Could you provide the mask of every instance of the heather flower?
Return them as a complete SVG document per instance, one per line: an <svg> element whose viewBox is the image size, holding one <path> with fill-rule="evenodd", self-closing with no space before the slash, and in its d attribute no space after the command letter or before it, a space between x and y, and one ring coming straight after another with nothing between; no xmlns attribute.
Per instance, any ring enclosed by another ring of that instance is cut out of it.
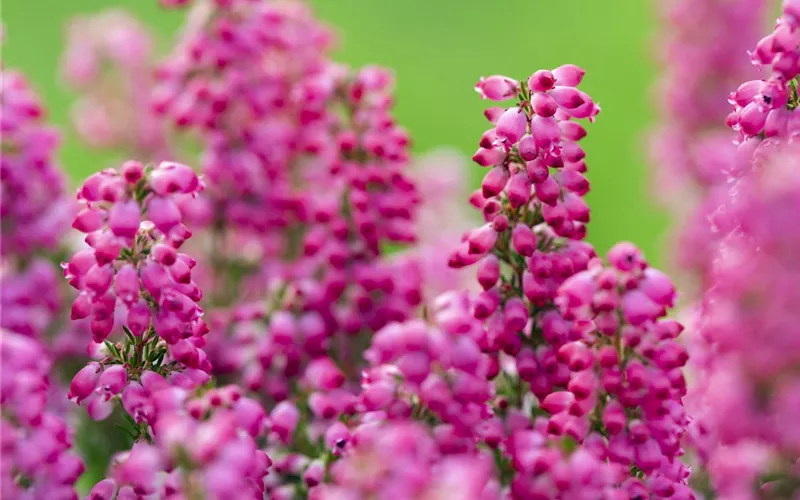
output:
<svg viewBox="0 0 800 500"><path fill-rule="evenodd" d="M264 410L253 400L243 397L238 387L228 386L210 390L198 397L193 397L192 391L171 384L151 372L142 382L149 387L139 395L127 397L128 402L140 398L139 407L147 401L148 441L138 440L131 450L119 453L113 458L108 478L95 485L92 493L99 498L111 498L131 492L135 495L155 495L161 497L201 495L205 498L220 499L238 497L250 498L263 495L263 479L271 462L265 453L259 449L255 439L264 434L266 421ZM136 411L133 415L144 415Z"/></svg>
<svg viewBox="0 0 800 500"><path fill-rule="evenodd" d="M72 84L85 92L79 128L99 145L121 146L158 161L154 166L134 161L90 176L80 188L73 228L84 234L86 246L63 265L68 283L78 291L70 310L71 319L90 325L89 362L73 376L67 395L97 420L109 417L118 403L133 445L116 456L89 498L467 498L692 498L681 443L690 420L684 409L686 349L676 340L684 327L666 317L678 298L673 283L629 243L615 245L604 264L584 238L590 217L582 119L593 121L601 108L579 88L586 72L573 64L536 72L521 82L502 76L482 77L475 88L481 98L506 104L484 112L492 127L482 135L474 161L488 170L479 189L468 200L484 217L445 253L427 228L459 188L437 159L418 177L410 173L410 138L393 117L393 75L373 65L355 70L331 62L332 35L300 2L162 0L167 8L192 4L181 39L149 81L149 40L137 23L118 13L75 24L63 67ZM46 398L37 377L15 376L6 381L4 349L3 415L29 442L4 470L34 487L71 485L82 468L74 459L49 460L53 448L63 454L68 432L40 421ZM783 99L781 84L750 84L732 96L738 110L728 121L748 135L729 171L745 177L751 157L765 158L771 147L756 144L762 136L785 137L792 129L788 108L774 114L757 103ZM21 266L2 294L3 324L35 337L45 330L56 301L35 289L50 284L47 272ZM788 451L799 441L791 426L800 391L789 378L776 383L771 415ZM719 228L749 227L761 211L745 189L724 213L706 207ZM186 165L166 159L165 126L197 145L202 178ZM743 471L732 488L757 475L772 456L762 452L752 464L713 458L712 475ZM753 56L765 62L769 52L785 52L794 36L785 30ZM463 275L472 265L477 278L471 287L452 275L439 277L443 263ZM745 409L744 397L719 398L720 408ZM732 361L720 382L747 380ZM34 371L32 350L19 354L20 372ZM112 99L112 80L124 82L125 106ZM390 255L387 248L421 242L422 249ZM750 428L740 422L723 428L727 440ZM195 231L208 237L194 248L184 245ZM719 259L724 272L749 267ZM733 350L738 341L721 335L720 345ZM738 450L748 450L741 442L724 442ZM782 74L792 69L773 60Z"/></svg>
<svg viewBox="0 0 800 500"><path fill-rule="evenodd" d="M246 388L263 392L271 408L307 389L310 409L328 415L333 402L354 398L363 349L371 334L393 321L406 320L422 302L423 266L413 254L391 259L384 255L386 244L405 244L415 241L413 222L420 195L407 173L409 138L391 116L393 79L388 71L373 66L352 72L326 59L332 37L300 4L232 2L198 9L178 48L159 71L153 107L181 129L197 131L204 150L203 169L208 188L203 194L213 207L210 231L214 246L209 262L215 289L242 291L242 301L230 305L230 297L211 296L211 326L221 334L210 336L208 350L217 375L240 375ZM332 385L312 369L323 363L335 363L342 376ZM328 392L341 392L334 399Z"/></svg>
<svg viewBox="0 0 800 500"><path fill-rule="evenodd" d="M469 322L468 315L472 306L469 297L463 294L451 292L436 298L431 312L434 325L429 326L420 320L391 324L378 331L364 356L373 366L362 374L361 404L366 411L385 411L389 418L407 418L413 414L429 413L436 416L440 423L435 429L452 429L468 449L474 448L483 422L492 416L488 405L494 391L489 381L493 366L492 359L481 352L480 343L486 334L476 322Z"/></svg>
<svg viewBox="0 0 800 500"><path fill-rule="evenodd" d="M188 26L173 54L156 71L157 82L151 99L153 110L181 129L200 131L204 150L202 166L209 185L208 195L227 225L260 234L258 241L279 255L283 243L279 235L263 235L268 230L285 230L290 222L303 215L300 197L295 196L290 168L307 154L325 157L320 140L332 143L334 136L324 128L325 109L332 87L325 56L331 41L330 33L313 18L307 8L299 3L239 2L199 5L191 11Z"/></svg>
<svg viewBox="0 0 800 500"><path fill-rule="evenodd" d="M726 214L737 225L722 241L713 271L714 287L708 292L699 318L700 336L699 348L706 351L698 367L700 376L693 390L694 440L715 488L730 495L747 495L764 482L764 476L768 474L775 478L766 491L794 491L793 479L796 475L793 463L798 452L794 422L797 417L797 377L793 374L798 362L794 321L796 297L794 282L797 267L794 249L799 242L791 223L797 215L798 178L796 174L796 146L790 145L774 149L769 155L755 159L754 170L737 181L735 194L726 205ZM730 455L741 455L745 450L752 460L736 461ZM728 418L735 411L737 419Z"/></svg>
<svg viewBox="0 0 800 500"><path fill-rule="evenodd" d="M741 154L746 157L749 151L744 145L745 141L756 136L763 138L788 137L794 135L795 129L793 114L796 92L792 86L797 75L796 60L798 56L798 21L793 12L793 2L786 0L783 4L783 16L778 19L774 32L760 40L751 54L752 63L761 67L767 78L753 80L743 83L730 95L729 100L734 108L725 121L739 136L739 142L743 143L739 150L745 149Z"/></svg>
<svg viewBox="0 0 800 500"><path fill-rule="evenodd" d="M484 134L478 151L473 159L482 166L491 167L482 184L482 199L475 199L489 223L494 219L496 199L503 193L513 207L537 206L545 220L559 236L579 238L588 219L588 212L580 199L590 188L583 174L586 169L584 161L585 154L577 142L585 136L584 127L570 120L574 118L593 118L600 110L589 96L575 88L582 78L582 70L569 66L535 73L528 82L520 82L519 104L508 108L493 122L495 126ZM468 237L470 255L483 254L494 244L489 226L485 226Z"/></svg>
<svg viewBox="0 0 800 500"><path fill-rule="evenodd" d="M168 155L164 128L150 109L152 41L147 29L125 11L109 10L96 15L73 19L68 29L66 45L61 63L61 71L67 83L79 92L79 98L73 105L72 120L81 140L93 147L123 149L132 155L154 159L163 159Z"/></svg>
<svg viewBox="0 0 800 500"><path fill-rule="evenodd" d="M168 162L146 168L137 162L127 162L120 173L108 169L90 176L78 192L82 207L72 226L87 234L86 241L90 248L78 251L64 267L65 276L70 284L80 292L73 302L71 313L73 319L91 318L91 331L94 342L103 343L115 327L117 311L123 311L122 327L127 335L123 345L106 342L106 356L102 361L103 377L119 363L125 364L129 376L137 379L145 369L155 369L166 373L176 368L209 371L210 365L202 349L208 329L202 319L203 311L197 303L202 297L202 292L192 280L191 270L195 265L194 259L176 250L191 234L181 222L181 213L174 201L175 194L196 195L203 186L189 166ZM99 387L97 396L106 401L126 385L110 384L113 389ZM103 404L98 400L91 400L90 409ZM109 412L98 409L98 417ZM164 363L165 356L176 363Z"/></svg>
<svg viewBox="0 0 800 500"><path fill-rule="evenodd" d="M743 56L756 40L762 27L768 2L761 0L741 0L721 3L715 0L701 2L685 1L661 5L664 24L663 37L659 42L660 52L666 69L657 88L661 115L661 126L653 135L653 152L660 195L672 196L676 189L698 187L703 191L724 180L725 165L729 164L735 146L731 145L724 127L725 118L729 111L724 99L740 82L755 77L756 71ZM688 201L682 195L680 205Z"/></svg>
<svg viewBox="0 0 800 500"><path fill-rule="evenodd" d="M584 75L581 69L567 64L552 71L540 70L519 85L519 103L496 118L494 128L484 134L475 161L490 169L472 203L483 212L486 224L465 234L461 248L451 255L450 266L461 267L476 264L478 282L484 290L474 301L472 316L483 324L478 341L482 351L498 356L500 377L496 378L497 406L485 417L486 443L504 443L503 452L508 454L511 498L556 498L659 495L694 498L686 484L689 470L680 463L682 437L689 422L681 401L686 389L681 369L687 360L686 351L674 340L683 327L664 317L677 297L672 283L664 274L649 267L637 247L622 242L608 253L609 268L604 268L591 246L581 242L590 213L582 197L589 190L583 151L577 143L586 133L572 118L592 118L599 110L589 96L576 89ZM577 446L574 455L564 451Z"/></svg>
<svg viewBox="0 0 800 500"><path fill-rule="evenodd" d="M2 132L2 157L0 161L0 177L2 181L2 193L0 207L0 217L2 221L2 255L6 258L11 255L25 256L40 250L51 251L56 250L72 216L72 204L64 195L64 178L56 163L55 152L59 142L59 135L55 130L42 124L45 113L38 97L29 86L23 74L3 69L0 88L0 102L2 106L2 119L0 125Z"/></svg>
<svg viewBox="0 0 800 500"><path fill-rule="evenodd" d="M765 498L796 495L796 445L794 432L786 427L796 411L794 366L793 302L793 253L796 238L789 229L796 215L797 176L795 172L794 117L796 101L797 20L795 2L786 1L773 33L762 39L751 54L752 63L761 66L765 79L745 82L729 96L734 109L726 122L738 135L738 146L732 166L726 173L728 185L718 195L708 222L716 234L715 262L710 272L710 284L698 315L699 335L696 349L699 378L690 396L694 415L692 438L715 490L728 497L755 498L757 489Z"/></svg>
<svg viewBox="0 0 800 500"><path fill-rule="evenodd" d="M3 270L0 291L0 323L4 329L31 337L38 338L43 338L47 330L58 316L61 308L60 279L56 266L52 263L43 259L35 259L23 269L18 271L8 268Z"/></svg>
<svg viewBox="0 0 800 500"><path fill-rule="evenodd" d="M198 130L203 150L203 169L208 187L204 194L211 207L210 233L214 244L209 262L216 288L232 287L257 300L278 294L290 286L287 296L302 295L299 308L312 310L324 318L327 337L339 330L378 329L390 319L403 319L420 301L414 263L383 263L381 256L385 244L414 242L412 223L419 197L411 179L404 172L408 159L409 138L391 117L392 75L381 68L369 67L352 72L327 60L333 37L301 3L235 2L199 6L191 12L192 20L176 50L157 72L159 83L153 97L155 110L184 130ZM212 296L213 303L226 306L225 299ZM250 293L252 283L260 281L258 293ZM357 279L343 282L348 273Z"/></svg>
<svg viewBox="0 0 800 500"><path fill-rule="evenodd" d="M4 330L0 338L0 360L2 384L0 388L0 403L3 407L2 420L2 477L0 489L4 498L78 498L74 485L84 469L82 461L72 451L72 433L65 420L48 409L48 389L51 364L45 348L38 340Z"/></svg>
<svg viewBox="0 0 800 500"><path fill-rule="evenodd" d="M412 498L446 498L481 499L496 498L499 489L492 477L491 457L486 455L456 454L443 454L438 451L434 438L423 425L404 422L385 424L366 425L359 428L358 443L350 455L334 463L331 469L332 483L312 487L308 497L316 499L357 498L371 493L381 497Z"/></svg>

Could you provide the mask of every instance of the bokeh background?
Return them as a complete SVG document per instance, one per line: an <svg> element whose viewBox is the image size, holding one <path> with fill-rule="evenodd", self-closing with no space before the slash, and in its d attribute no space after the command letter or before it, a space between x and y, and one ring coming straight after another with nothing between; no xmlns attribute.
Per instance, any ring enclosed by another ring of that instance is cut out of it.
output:
<svg viewBox="0 0 800 500"><path fill-rule="evenodd" d="M539 68L550 68L569 62L585 67L588 73L582 86L604 108L585 141L592 191L588 198L593 211L588 237L602 252L620 239L635 241L654 263L668 264L663 250L669 222L655 202L646 153L646 136L653 119L658 98L653 91L657 65L655 53L657 21L652 2L645 0L506 0L500 3L483 0L312 0L317 16L334 26L340 35L338 59L356 65L375 63L394 68L397 76L397 117L412 134L417 154L444 145L454 146L465 154L465 174L476 187L484 171L468 161L487 125L481 112L486 106L472 89L479 76L498 73L521 79ZM66 132L60 158L74 182L89 173L110 165L116 158L83 148L69 129L68 116L72 95L59 81L57 67L69 18L110 8L125 8L152 27L163 51L169 46L185 14L159 8L156 0L4 0L1 7L4 26L3 65L24 70L49 107L51 119Z"/></svg>

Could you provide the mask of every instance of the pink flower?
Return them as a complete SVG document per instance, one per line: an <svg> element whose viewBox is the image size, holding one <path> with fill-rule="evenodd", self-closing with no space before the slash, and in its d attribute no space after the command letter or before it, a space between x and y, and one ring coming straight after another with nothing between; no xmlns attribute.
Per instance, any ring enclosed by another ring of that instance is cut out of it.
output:
<svg viewBox="0 0 800 500"><path fill-rule="evenodd" d="M510 99L516 95L519 90L519 85L516 81L504 76L495 75L488 77L482 77L475 86L475 90L479 93L482 99L487 99L495 101L501 101Z"/></svg>

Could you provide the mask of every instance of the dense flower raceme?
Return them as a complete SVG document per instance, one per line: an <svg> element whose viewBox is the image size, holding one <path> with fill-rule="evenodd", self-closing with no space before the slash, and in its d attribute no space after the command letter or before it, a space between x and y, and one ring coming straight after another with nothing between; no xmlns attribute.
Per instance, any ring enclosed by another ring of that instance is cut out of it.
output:
<svg viewBox="0 0 800 500"><path fill-rule="evenodd" d="M652 135L651 155L655 165L656 195L662 199L678 220L674 247L676 264L688 272L686 277L694 279L700 290L708 285L708 275L714 255L715 235L708 222L725 198L725 181L727 173L734 165L736 148L724 123L729 110L724 99L741 81L756 77L757 71L746 58L746 53L757 39L766 18L765 11L771 2L764 0L702 1L659 2L665 24L662 36L657 41L664 63L664 74L654 94L660 110L660 124Z"/></svg>
<svg viewBox="0 0 800 500"><path fill-rule="evenodd" d="M83 355L85 344L75 339L87 326L81 323L70 324L66 322L64 292L58 266L58 254L68 246L63 239L77 207L65 196L63 175L55 161L58 132L42 123L45 113L39 100L22 75L15 72L3 70L0 79L2 83L0 89L2 152L0 156L0 178L2 185L0 218L2 257L0 264L0 327L6 330L42 340L54 364L66 355Z"/></svg>
<svg viewBox="0 0 800 500"><path fill-rule="evenodd" d="M378 423L364 424L353 437L357 442L351 455L333 464L331 470L332 484L324 484L310 490L309 498L315 500L329 500L345 498L363 498L367 497L409 499L415 498L436 499L495 499L500 497L500 489L492 477L493 462L490 454L443 454L427 427L418 423L402 421L383 425ZM314 478L307 474L306 481L313 484Z"/></svg>
<svg viewBox="0 0 800 500"><path fill-rule="evenodd" d="M180 45L159 71L154 107L179 128L196 131L203 147L203 169L208 187L204 194L212 203L210 230L217 247L209 264L220 275L243 274L234 259L245 256L244 274L251 273L248 283L261 280L259 293L247 293L265 305L254 306L243 301L213 312L216 331L231 331L232 343L218 337L211 350L218 372L241 369L254 356L253 335L244 331L264 334L265 326L238 325L260 317L259 323L278 309L258 347L260 363L281 388L275 395L277 400L303 364L333 348L354 379L362 346L347 339L376 331L388 322L407 318L421 302L421 267L414 258L385 259L385 245L414 242L413 219L420 196L407 172L409 138L391 117L393 80L387 71L373 66L350 72L326 59L332 36L310 14L306 6L291 2L224 2L196 7ZM249 362L251 384L270 385L257 371ZM227 299L212 297L213 306L228 306ZM231 290L234 279L215 289ZM253 265L262 269L253 276Z"/></svg>
<svg viewBox="0 0 800 500"><path fill-rule="evenodd" d="M787 0L773 33L760 40L751 54L752 62L760 66L766 79L745 82L729 97L734 109L727 122L737 132L739 145L734 165L727 173L726 191L710 219L719 249L712 269L711 284L698 315L701 337L693 353L700 370L691 397L699 455L707 467L713 489L725 498L792 497L798 490L797 460L800 455L791 423L797 418L796 387L795 330L791 325L796 313L794 277L797 264L793 249L797 244L792 223L798 215L796 163L797 156L797 85L800 32L800 4ZM737 419L728 418L735 410Z"/></svg>
<svg viewBox="0 0 800 500"><path fill-rule="evenodd" d="M485 329L477 322L470 319L472 303L466 294L450 292L437 298L431 310L431 326L420 320L390 324L377 333L365 355L371 367L362 373L359 405L369 412L382 411L389 419L406 419L413 415L433 417L438 423L433 432L439 437L442 448L472 450L483 431L497 431L488 421L491 415L489 404L494 396L494 388L490 381L498 372L497 358L481 352L481 343L485 341Z"/></svg>
<svg viewBox="0 0 800 500"><path fill-rule="evenodd" d="M123 389L129 379L137 379L145 369L155 369L163 373L181 371L196 382L207 381L210 364L202 348L208 329L202 318L203 310L198 304L203 292L192 280L193 259L177 250L191 234L182 222L182 215L174 200L175 196L198 194L203 184L189 166L165 161L152 168L130 160L119 171L105 170L90 176L79 190L78 197L83 205L72 226L87 235L88 248L78 251L64 267L64 273L70 284L80 292L72 304L71 314L73 319L89 318L93 340L97 343L104 342L119 322L125 331L124 344L106 342L100 363L92 363L82 370L73 381L71 396L79 402L89 398L89 409L95 418L104 418L111 410L109 398Z"/></svg>
<svg viewBox="0 0 800 500"><path fill-rule="evenodd" d="M516 106L486 112L496 125L485 134L474 160L491 168L474 200L483 211L487 224L466 234L461 248L451 256L451 266L477 265L477 278L484 291L476 300L473 315L486 323L486 336L481 349L499 354L501 367L510 363L508 401L513 409L531 405L531 399L519 395L531 391L543 413L534 423L510 431L508 447L516 473L510 488L513 497L571 498L581 487L597 496L613 494L693 496L685 485L688 472L678 459L682 452L680 441L688 421L681 401L686 389L681 367L688 361L686 351L674 340L683 327L664 317L667 308L674 305L675 291L667 276L649 267L639 251L630 244L618 244L608 255L611 268L603 268L590 246L575 240L582 239L589 213L582 196L588 189L582 151L577 143L586 133L572 118L592 118L599 110L589 97L575 88L584 74L580 68L567 65L552 71L538 71L525 83L498 76L482 79L476 88L484 97L495 100L520 99ZM593 467L589 476L558 476L561 452L546 445L549 440L580 442L586 461L580 467ZM552 476L537 477L536 472L550 471Z"/></svg>
<svg viewBox="0 0 800 500"><path fill-rule="evenodd" d="M135 383L126 388L122 398L124 407L138 424L144 422L147 440L139 439L130 450L117 454L112 460L108 478L94 486L90 498L97 500L156 498L263 499L263 479L271 462L265 453L259 449L257 439L265 433L266 415L259 403L242 395L239 387L229 386L212 389L196 396L194 391L172 385L156 373L148 371L141 378L141 383Z"/></svg>
<svg viewBox="0 0 800 500"><path fill-rule="evenodd" d="M292 181L299 181L300 165L290 168L298 155L315 152L314 138L325 134L325 130L314 126L313 121L325 113L324 81L315 84L317 77L329 64L325 57L331 36L301 3L288 3L236 1L195 5L191 11L187 27L173 54L157 69L157 82L152 99L154 111L180 130L192 130L200 134L204 151L202 164L209 186L206 196L211 198L226 230L240 227L263 233L268 229L285 230L298 208ZM276 254L283 251L283 234L259 234L267 247L277 244Z"/></svg>
<svg viewBox="0 0 800 500"><path fill-rule="evenodd" d="M659 4L664 19L663 38L658 40L658 48L662 53L665 71L658 88L658 100L662 116L662 126L653 135L655 142L653 152L658 167L659 193L668 196L694 185L707 188L724 180L725 170L720 167L729 164L733 148L724 121L729 111L725 98L741 81L758 74L744 57L761 32L768 2L764 0L739 0L731 1L705 0L701 2L686 0Z"/></svg>
<svg viewBox="0 0 800 500"><path fill-rule="evenodd" d="M2 134L0 165L0 178L2 182L2 193L0 205L0 221L2 225L2 254L4 258L12 254L22 257L41 250L50 251L56 250L73 214L72 205L64 193L64 178L56 163L55 149L58 145L59 137L56 131L43 123L44 111L38 97L29 86L24 76L19 73L3 69L0 80L0 103L1 109L0 130Z"/></svg>
<svg viewBox="0 0 800 500"><path fill-rule="evenodd" d="M73 19L68 29L66 45L61 64L61 71L66 82L79 92L79 98L73 106L72 121L81 140L92 147L109 148L140 158L155 160L168 157L164 127L151 112L149 104L152 82L151 53L152 40L146 28L124 10L110 10L96 15Z"/></svg>
<svg viewBox="0 0 800 500"><path fill-rule="evenodd" d="M203 182L187 165L165 161L148 167L136 162L92 175L79 190L80 210L72 227L86 234L86 245L64 265L67 279L79 292L70 314L92 331L91 362L74 376L68 395L101 420L119 403L134 447L117 455L90 498L459 498L479 500L498 498L691 498L681 442L690 420L683 406L687 350L676 340L683 327L665 316L677 299L673 284L628 243L612 247L604 264L584 238L589 217L581 119L593 119L600 109L579 87L584 71L572 65L535 73L523 83L499 75L481 79L475 88L484 99L511 103L485 111L491 125L473 159L489 171L470 202L482 212L485 224L467 232L448 260L437 239L422 249L387 256L386 245L416 243L417 205L434 202L447 188L434 163L419 189L409 173L409 138L392 118L392 75L376 66L351 71L328 60L332 37L299 2L163 0L168 7L193 4L180 43L157 71L149 109L139 105L149 91L147 37L131 20L118 14L76 25L64 66L71 82L102 106L85 108L83 135L163 161L167 127L188 133L202 151ZM795 487L797 382L793 284L797 178L791 171L796 152L779 149L794 136L799 5L789 0L775 33L760 43L752 58L774 72L765 81L749 82L731 96L737 110L728 118L743 140L735 160L711 139L680 144L683 164L699 179L730 182L707 199L713 231L695 226L703 239L737 230L722 242L700 323L709 350L699 357L707 374L696 396L695 442L717 490L724 498L748 498L756 481L770 481L761 494L779 496ZM12 439L2 447L3 488L13 498L73 498L72 484L83 469L69 452L69 431L52 413L41 414L50 351L37 344L58 309L44 261L16 258L25 252L59 243L56 219L33 220L50 212L26 196L15 197L4 214L4 258L1 326L19 333L3 333L2 424ZM3 73L4 114L3 167L11 157L24 169L51 167L52 136L41 132L38 107L20 77ZM741 41L727 40L722 55L690 52L719 85L740 66L728 56ZM707 130L712 96L691 109L667 142ZM476 269L477 293L464 292L460 277L434 283L430 276L444 261L456 270ZM188 255L189 228L211 237L199 264ZM691 83L668 99L678 111L707 88ZM742 1L725 11L725 24L737 23L760 6ZM115 107L120 76L133 108ZM110 114L126 116L137 127L108 128ZM207 273L215 295L204 299L198 281ZM213 311L209 336L201 301ZM207 384L212 374L240 386ZM675 19L696 31L678 5ZM707 148L715 161L696 169ZM451 288L436 300L422 294Z"/></svg>
<svg viewBox="0 0 800 500"><path fill-rule="evenodd" d="M39 340L3 330L0 335L0 364L1 368L0 401L2 408L2 452L0 460L0 494L5 498L36 500L41 498L64 499L78 499L74 484L84 469L83 463L72 451L72 432L67 423L62 417L48 409L48 390L51 366L47 352Z"/></svg>
<svg viewBox="0 0 800 500"><path fill-rule="evenodd" d="M503 213L504 203L512 210L520 212L522 218L543 218L557 235L580 240L590 217L588 207L582 197L589 189L589 183L583 174L586 169L584 152L578 143L586 134L585 128L571 119L592 118L601 110L588 95L577 89L585 71L573 65L565 65L552 71L542 70L533 74L527 82L518 82L502 76L494 76L480 80L475 88L484 98L500 102L519 97L519 104L508 108L489 108L484 114L494 126L485 132L480 142L480 147L473 158L479 165L490 168L482 183L482 190L470 200L483 211L488 224L471 233L454 258L453 265L472 263L491 248L509 220ZM535 246L529 232L517 233L516 242ZM531 187L536 194L532 204Z"/></svg>
<svg viewBox="0 0 800 500"><path fill-rule="evenodd" d="M402 463L394 464L383 455L374 457L375 475L391 474L382 485L379 478L347 476L344 471L363 460L362 454L372 452L366 436L388 432L410 430L408 446L420 446L427 450L417 465L426 468L449 454L463 454L464 461L471 463L477 450L478 433L491 414L488 404L494 392L489 378L496 364L481 352L476 339L481 333L480 324L470 319L470 300L465 294L451 292L438 299L432 311L431 324L418 320L390 324L377 332L364 356L370 365L362 374L359 392L348 386L342 372L329 360L317 359L308 366L302 384L308 395L305 399L296 398L279 403L271 412L271 432L278 446L269 455L275 459L275 473L267 480L271 498L294 498L305 488L310 498L330 498L336 491L362 492L371 491L380 497L390 494L402 482L415 479L407 476ZM408 490L395 491L403 498L414 498L437 483L436 477L428 476L417 485L407 484ZM321 485L331 473L338 487L331 489ZM296 485L284 478L302 475L304 485ZM340 458L350 465L332 464ZM421 423L433 424L433 429L426 429ZM454 467L462 461L446 461Z"/></svg>
<svg viewBox="0 0 800 500"><path fill-rule="evenodd" d="M391 116L393 78L384 69L369 67L351 72L327 59L332 38L330 32L315 20L306 6L295 2L235 2L195 5L179 46L159 69L153 108L180 129L197 132L203 149L202 166L208 188L204 194L211 204L203 222L210 225L214 246L211 266L223 289L235 288L242 276L261 270L253 279L279 283L274 287L263 287L268 295L288 282L315 281L301 286L327 289L319 307L330 331L347 320L358 330L357 316L373 323L383 321L381 309L406 309L417 305L412 293L411 305L403 305L398 293L382 301L375 286L338 291L343 281L353 283L353 275L373 275L367 280L384 280L391 267L380 262L383 245L413 242L412 220L418 199L414 184L406 173L408 137ZM351 302L360 301L362 311L327 311L340 293L351 297ZM322 290L304 292L318 297ZM375 305L370 305L364 295L370 295Z"/></svg>
<svg viewBox="0 0 800 500"><path fill-rule="evenodd" d="M795 110L798 104L797 79L800 70L797 61L800 56L800 10L795 1L786 0L783 5L783 15L778 19L774 32L760 40L751 55L752 62L760 67L766 78L761 80L750 80L740 85L729 97L734 109L727 117L727 123L738 135L737 163L727 173L729 179L736 179L748 174L754 167L754 159L769 157L772 150L787 142L793 142L800 131L798 116Z"/></svg>
<svg viewBox="0 0 800 500"><path fill-rule="evenodd" d="M681 439L687 420L680 401L686 387L679 368L686 362L686 352L674 339L682 329L678 323L663 318L665 308L674 302L676 292L664 275L648 267L639 252L629 244L620 244L609 253L611 268L605 268L596 260L562 284L554 300L557 306L541 311L542 330L523 325L520 340L526 344L515 355L492 352L489 327L471 314L480 306L463 293L449 292L435 301L430 325L420 320L388 325L377 333L365 355L372 366L362 376L362 390L356 400L337 390L312 393L307 403L318 420L306 440L320 434L325 448L316 457L293 454L277 458L275 480L282 474L301 475L311 498L340 498L334 495L398 495L402 498L445 495L445 484L467 499L497 498L505 487L512 498L595 498L694 497L684 484L689 471L679 462ZM299 411L292 402L280 403L272 413L272 430L286 443L298 438ZM271 489L274 498L293 498L297 486L277 483ZM336 371L315 368L323 387L336 387ZM325 453L341 458L330 464L323 459ZM413 465L405 462L405 456L417 458ZM329 475L333 484L319 484Z"/></svg>
<svg viewBox="0 0 800 500"><path fill-rule="evenodd" d="M796 145L775 149L769 156L756 159L754 171L736 182L736 196L729 204L727 215L737 221L737 229L724 239L713 270L715 287L708 292L700 320L700 331L707 353L697 350L700 373L692 393L699 451L708 469L714 489L726 498L760 498L757 488L762 485L762 496L781 498L795 496L800 472L797 468L800 451L796 422L799 417L800 378L795 371L799 362L796 326L799 299L796 284L798 273L797 249L800 241L792 223L800 214L800 180L797 175L798 150Z"/></svg>
<svg viewBox="0 0 800 500"><path fill-rule="evenodd" d="M270 319L267 338L262 340L259 356L266 370L281 378L296 373L303 358L323 355L328 348L334 348L340 361L351 375L357 375L362 343L356 341L392 321L401 321L408 317L422 301L421 291L424 269L412 255L395 258L386 257L384 246L389 243L408 243L414 240L412 221L419 198L413 181L403 172L407 159L405 135L394 123L390 115L389 78L381 69L365 68L341 88L351 121L339 131L353 141L334 145L333 157L309 156L308 161L324 169L299 192L298 205L304 215L280 233L293 248L288 255L281 251L286 263L277 266L266 260L265 267L274 286L268 287L266 302L276 303L280 312ZM229 320L250 315L254 307L244 304L245 312L229 311L214 315L222 321L214 328L242 330ZM224 345L217 352L229 358L232 353Z"/></svg>

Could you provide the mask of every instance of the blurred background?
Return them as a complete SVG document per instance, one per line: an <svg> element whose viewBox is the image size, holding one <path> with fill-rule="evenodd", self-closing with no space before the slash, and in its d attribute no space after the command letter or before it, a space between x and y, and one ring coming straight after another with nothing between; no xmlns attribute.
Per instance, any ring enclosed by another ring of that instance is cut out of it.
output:
<svg viewBox="0 0 800 500"><path fill-rule="evenodd" d="M541 68L552 68L567 62L585 67L588 75L581 86L604 108L584 143L592 188L588 198L593 211L588 236L601 253L622 238L637 243L654 263L667 264L663 250L668 220L653 200L646 150L646 136L654 116L656 66L654 48L657 23L651 2L644 0L616 0L607 3L594 0L507 0L500 2L477 0L312 0L318 17L334 26L339 34L338 59L353 65L374 63L394 68L398 80L396 117L412 134L418 154L446 144L464 152L464 173L476 187L485 171L469 161L482 132L489 127L481 112L487 106L472 89L479 76L497 73L520 79ZM116 159L81 146L67 126L72 94L59 82L58 63L70 17L116 7L125 9L152 27L162 51L169 47L185 12L159 9L156 0L4 0L1 10L4 26L3 65L25 71L50 110L51 120L65 131L60 158L74 182L89 173L108 166Z"/></svg>

